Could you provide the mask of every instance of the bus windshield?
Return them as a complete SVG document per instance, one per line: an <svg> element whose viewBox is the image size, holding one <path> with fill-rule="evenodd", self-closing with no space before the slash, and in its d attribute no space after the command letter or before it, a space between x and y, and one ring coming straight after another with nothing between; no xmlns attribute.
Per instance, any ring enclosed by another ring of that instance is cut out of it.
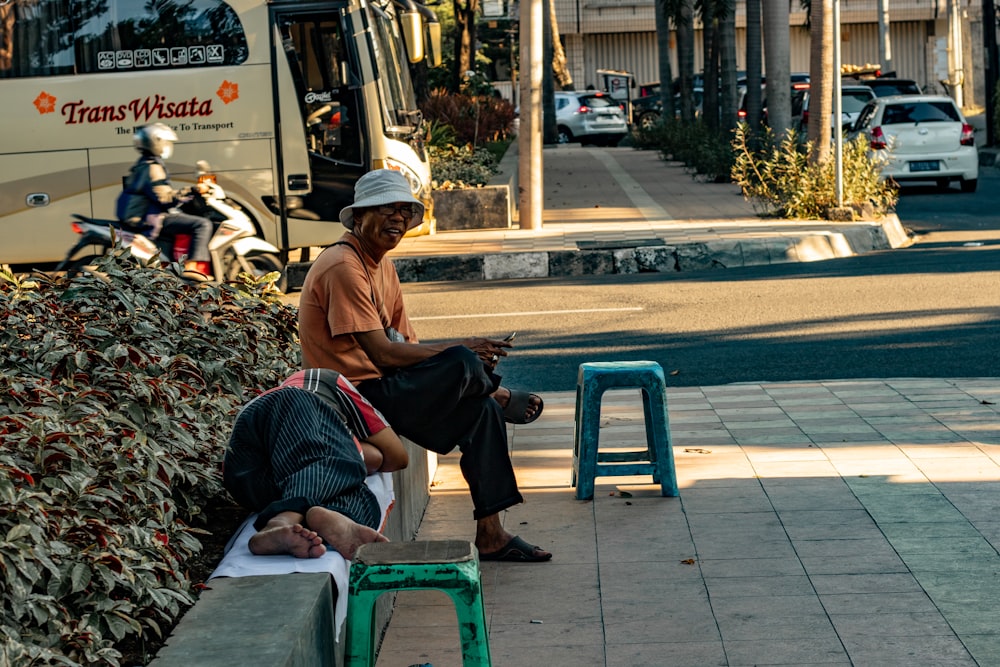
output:
<svg viewBox="0 0 1000 667"><path fill-rule="evenodd" d="M372 4L373 36L372 44L379 74L379 83L386 132L390 137L410 137L420 129L422 116L417 106L408 67L408 60L395 16L395 9L390 5L384 9Z"/></svg>

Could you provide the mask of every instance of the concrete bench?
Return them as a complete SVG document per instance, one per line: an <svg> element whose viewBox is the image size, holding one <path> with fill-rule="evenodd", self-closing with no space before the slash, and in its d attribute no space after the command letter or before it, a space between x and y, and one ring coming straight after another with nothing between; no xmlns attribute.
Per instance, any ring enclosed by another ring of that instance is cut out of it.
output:
<svg viewBox="0 0 1000 667"><path fill-rule="evenodd" d="M335 642L334 607L337 590L329 574L295 574L213 579L178 624L150 667L229 667L233 665L253 665L257 667L313 667L343 664L343 643ZM393 541L413 540L429 499L429 484L436 466L436 455L403 439L411 458L407 469L393 473L395 502L384 533ZM392 608L393 596L383 596L376 608L380 628L388 623Z"/></svg>

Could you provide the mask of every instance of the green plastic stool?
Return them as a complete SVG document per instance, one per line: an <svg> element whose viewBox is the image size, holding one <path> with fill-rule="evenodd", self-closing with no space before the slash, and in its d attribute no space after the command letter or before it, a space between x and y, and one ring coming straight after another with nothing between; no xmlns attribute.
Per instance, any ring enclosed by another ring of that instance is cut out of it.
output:
<svg viewBox="0 0 1000 667"><path fill-rule="evenodd" d="M375 663L375 602L383 593L402 590L435 589L447 593L455 604L461 639L464 666L490 667L491 661L481 583L478 552L471 542L457 540L437 541L383 542L362 545L356 553L350 569L345 654L345 667L373 667Z"/></svg>

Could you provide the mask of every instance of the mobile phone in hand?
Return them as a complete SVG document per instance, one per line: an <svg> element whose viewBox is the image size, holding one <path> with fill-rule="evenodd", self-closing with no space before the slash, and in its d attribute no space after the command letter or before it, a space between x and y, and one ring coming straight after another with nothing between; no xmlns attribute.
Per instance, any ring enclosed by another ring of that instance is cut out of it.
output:
<svg viewBox="0 0 1000 667"><path fill-rule="evenodd" d="M513 342L514 339L517 334L516 330L515 332L513 332L505 338L503 340L506 342Z"/></svg>

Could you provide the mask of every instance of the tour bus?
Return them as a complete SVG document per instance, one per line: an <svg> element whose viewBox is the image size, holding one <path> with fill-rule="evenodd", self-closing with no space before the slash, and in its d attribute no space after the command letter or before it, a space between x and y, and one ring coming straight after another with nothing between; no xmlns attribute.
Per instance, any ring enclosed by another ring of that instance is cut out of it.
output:
<svg viewBox="0 0 1000 667"><path fill-rule="evenodd" d="M197 160L207 161L225 192L252 217L260 236L285 251L329 244L343 233L338 211L352 200L354 183L366 171L382 167L401 171L429 212L424 229L433 224L429 165L424 145L422 116L415 102L409 64L426 60L431 67L440 64L440 27L431 9L407 0L0 0L0 196L0 263L37 265L60 260L77 239L70 227L72 213L111 219L124 177L138 156L131 140L135 128L161 121L176 130L179 140L167 165L176 188L195 181Z"/></svg>

